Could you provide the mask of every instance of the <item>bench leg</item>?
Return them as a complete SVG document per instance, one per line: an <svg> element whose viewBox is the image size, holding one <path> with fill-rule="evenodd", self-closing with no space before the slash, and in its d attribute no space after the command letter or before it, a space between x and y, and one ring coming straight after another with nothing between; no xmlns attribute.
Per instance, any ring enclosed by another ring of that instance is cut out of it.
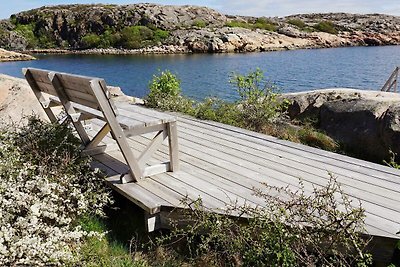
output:
<svg viewBox="0 0 400 267"><path fill-rule="evenodd" d="M169 145L170 165L169 164L170 168L169 171L178 171L179 169L179 157L178 152L179 154L178 145L177 126L177 122L169 122L168 124L167 122L168 141Z"/></svg>

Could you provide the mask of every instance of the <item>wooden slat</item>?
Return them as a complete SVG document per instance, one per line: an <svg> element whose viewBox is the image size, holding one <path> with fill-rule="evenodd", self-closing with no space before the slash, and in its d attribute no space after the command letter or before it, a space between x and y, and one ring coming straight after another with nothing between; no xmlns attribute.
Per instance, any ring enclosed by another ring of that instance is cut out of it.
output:
<svg viewBox="0 0 400 267"><path fill-rule="evenodd" d="M24 68L23 73L28 83L33 91L35 96L38 100L46 114L51 122L56 122L57 118L48 104L48 99L44 97L43 93L41 92L36 80L34 78L32 74L32 70Z"/></svg>
<svg viewBox="0 0 400 267"><path fill-rule="evenodd" d="M37 84L40 91L41 91L54 96L57 96L57 93L51 83L47 82L36 81Z"/></svg>
<svg viewBox="0 0 400 267"><path fill-rule="evenodd" d="M92 80L99 80L96 78L89 77L74 75L72 74L60 73L58 71L57 76L64 87L76 91L94 96L94 94L90 88L90 84Z"/></svg>
<svg viewBox="0 0 400 267"><path fill-rule="evenodd" d="M119 111L120 110L124 110L140 114L143 114L147 116L162 120L164 123L176 121L176 117L174 116L169 115L165 113L160 112L147 108L141 106L136 104L131 104L123 102L117 102L116 105Z"/></svg>

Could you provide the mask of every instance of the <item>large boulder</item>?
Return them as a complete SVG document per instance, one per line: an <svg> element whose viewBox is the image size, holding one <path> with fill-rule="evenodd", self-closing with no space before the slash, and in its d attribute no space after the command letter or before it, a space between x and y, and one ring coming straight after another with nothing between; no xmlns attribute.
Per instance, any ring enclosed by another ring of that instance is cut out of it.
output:
<svg viewBox="0 0 400 267"><path fill-rule="evenodd" d="M289 108L289 114L292 119L298 118L302 119L311 118L318 122L320 128L344 146L346 150L362 156L364 158L377 161L381 161L390 157L390 150L400 155L400 95L395 93L368 91L341 88L289 94L284 96L292 102Z"/></svg>

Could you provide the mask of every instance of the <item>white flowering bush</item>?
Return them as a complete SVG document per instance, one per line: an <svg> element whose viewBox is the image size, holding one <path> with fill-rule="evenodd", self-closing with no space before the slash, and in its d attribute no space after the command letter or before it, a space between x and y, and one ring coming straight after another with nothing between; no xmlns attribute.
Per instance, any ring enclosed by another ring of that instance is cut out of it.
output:
<svg viewBox="0 0 400 267"><path fill-rule="evenodd" d="M78 224L78 220L82 215L90 213L102 215L104 206L110 202L110 195L102 177L97 171L92 171L89 166L89 159L81 156L79 150L79 142L68 127L61 125L44 123L35 118L30 118L28 124L17 130L8 128L0 130L0 266L6 266L25 265L29 266L58 265L72 264L79 260L79 251L80 243L84 237L95 234L82 230Z"/></svg>

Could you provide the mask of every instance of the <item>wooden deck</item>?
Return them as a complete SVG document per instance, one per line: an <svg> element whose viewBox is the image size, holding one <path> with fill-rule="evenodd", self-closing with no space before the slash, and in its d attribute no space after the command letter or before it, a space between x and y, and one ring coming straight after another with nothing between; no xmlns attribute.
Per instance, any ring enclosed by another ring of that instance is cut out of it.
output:
<svg viewBox="0 0 400 267"><path fill-rule="evenodd" d="M105 141L108 146L105 154L96 155L93 165L107 172L109 181L113 188L144 209L150 215L182 206L181 201L186 196L193 199L201 198L205 206L214 209L223 209L227 203L237 202L257 205L263 202L254 195L253 187L263 187L262 183L278 186L298 186L299 178L303 179L306 189L312 190L312 185L326 185L329 179L329 173L333 174L341 184L345 192L355 199L360 199L366 212L366 226L369 235L399 239L400 236L395 234L400 230L400 171L380 165L278 139L261 134L213 122L199 120L184 116L178 116L178 126L180 171L164 173L147 178L135 183L120 184L119 175L127 171L127 167L120 152L111 137L106 137ZM136 136L129 138L129 144L135 153L140 153L152 136ZM168 160L168 149L165 145L161 150L155 153L154 160ZM92 127L98 130L102 125L102 121L92 120ZM129 105L124 105L122 109L129 109Z"/></svg>

